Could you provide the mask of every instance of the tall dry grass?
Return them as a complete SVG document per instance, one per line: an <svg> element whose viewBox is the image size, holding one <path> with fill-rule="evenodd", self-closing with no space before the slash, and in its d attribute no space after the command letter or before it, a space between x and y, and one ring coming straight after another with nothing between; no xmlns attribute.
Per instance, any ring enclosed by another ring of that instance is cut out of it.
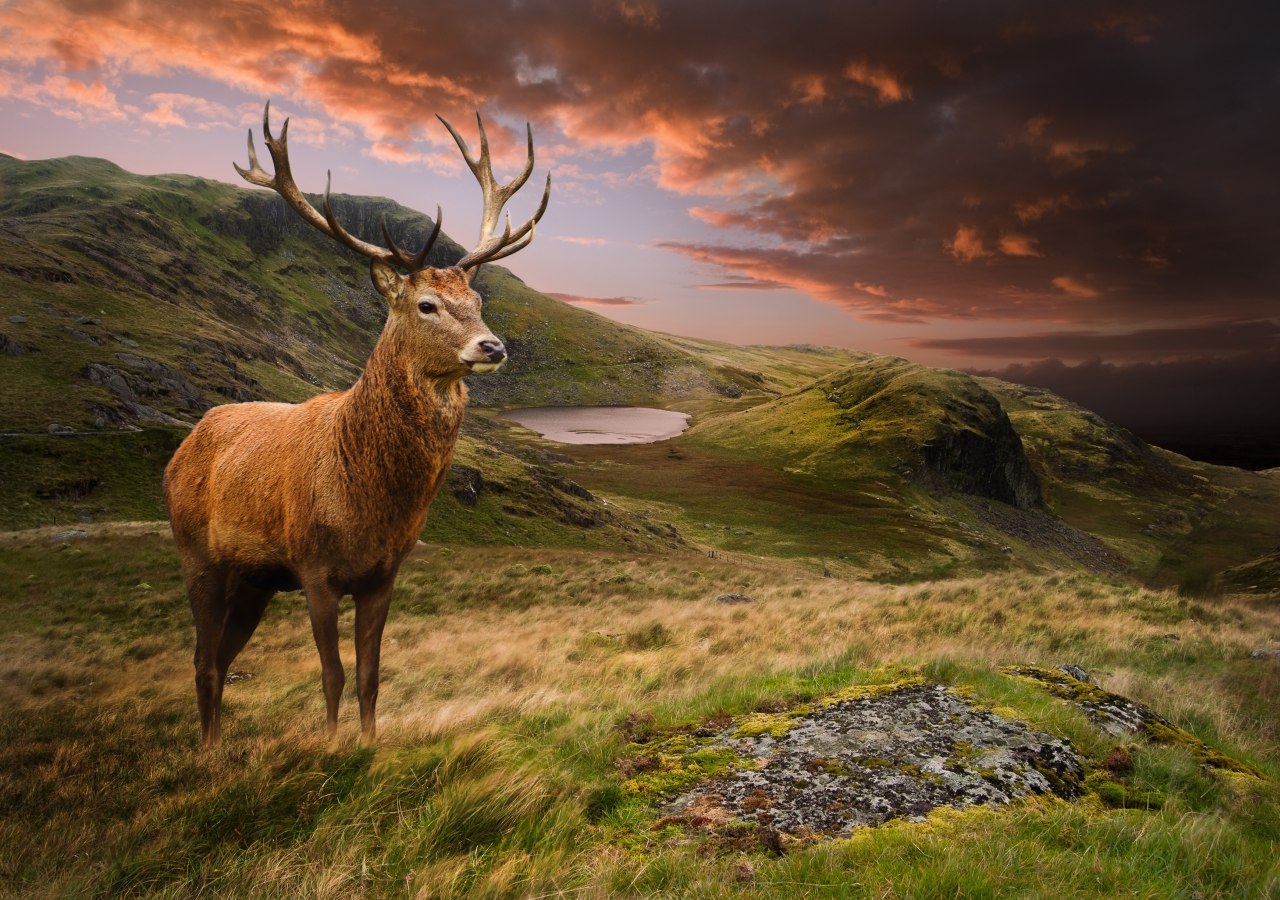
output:
<svg viewBox="0 0 1280 900"><path fill-rule="evenodd" d="M189 657L192 639L174 556L163 534L100 532L76 547L57 549L43 534L0 542L3 615L10 626L0 673L0 888L25 897L85 893L256 896L534 896L564 891L591 897L627 893L790 895L807 879L868 895L905 896L892 885L914 858L899 830L782 861L748 860L756 875L739 882L731 861L700 860L694 847L618 845L597 800L616 776L628 721L650 721L657 728L772 704L881 666L922 666L941 678L954 671L975 684L1006 663L1073 663L1272 773L1280 771L1279 665L1246 658L1252 647L1280 644L1280 607L1243 596L1195 600L1074 573L1015 574L895 587L823 576L820 566L728 554L652 556L549 550L431 547L414 554L403 569L384 640L379 747L359 748L355 698L344 697L338 742L325 742L318 663L302 598L282 594L233 668L255 677L227 687L223 748L199 753ZM978 834L1011 842L1004 862L955 829L922 832L909 840L989 868L987 882L935 867L919 890L1012 891L1023 876L991 873L1049 852L1040 833L1076 819L1087 836L1075 857L1055 845L1051 856L1077 865L1097 853L1102 882L1130 871L1109 846L1141 846L1140 832L1155 829L1168 864L1179 889L1200 878L1257 889L1269 877L1242 863L1241 876L1212 876L1190 857L1212 851L1235 861L1256 853L1248 805L1227 792L1200 809L1176 805L1145 816L1031 809L1020 818L976 818ZM871 881L835 873L868 855L896 862ZM1174 758L1157 777L1209 791ZM1091 875L1064 865L1055 885L1078 891ZM353 665L349 608L340 619L347 668ZM729 605L715 599L728 592L750 595L752 603Z"/></svg>

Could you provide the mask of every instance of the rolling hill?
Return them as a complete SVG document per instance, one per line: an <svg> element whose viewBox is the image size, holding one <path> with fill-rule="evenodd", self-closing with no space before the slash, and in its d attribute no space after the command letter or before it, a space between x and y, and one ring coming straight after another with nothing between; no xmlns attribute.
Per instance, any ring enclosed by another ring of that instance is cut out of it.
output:
<svg viewBox="0 0 1280 900"><path fill-rule="evenodd" d="M267 194L182 176L140 178L98 159L0 160L0 614L7 630L0 683L0 896L797 896L1273 896L1280 881L1280 724L1273 701L1280 686L1280 476L1193 463L1046 391L864 353L817 347L750 347L643 332L555 301L495 265L479 273L487 320L513 353L501 375L477 378L453 469L396 584L383 651L379 746L357 745L354 698L345 699L337 739L325 739L314 642L301 592L279 593L227 681L225 745L201 751L191 691L191 617L160 494L160 471L192 422L213 404L257 398L297 400L353 382L384 316L365 273ZM692 414L692 429L669 442L627 446L553 445L495 414L508 406L604 403L663 405ZM341 197L338 214L368 238L384 213L407 244L423 236L430 220L382 199ZM996 799L1009 772L1049 788L1004 801L932 803L944 781ZM871 810L877 823L843 833L784 819L815 811L828 821ZM338 625L348 655L355 615L345 604ZM432 262L456 260L461 248L444 238Z"/></svg>
<svg viewBox="0 0 1280 900"><path fill-rule="evenodd" d="M1203 581L1266 556L1280 541L1280 488L1265 475L1202 465L1160 450L1049 392L867 354L813 347L744 347L649 332L620 324L543 295L500 266L484 266L476 279L489 323L509 347L512 361L497 374L471 380L473 403L450 484L429 520L428 537L459 542L665 549L698 547L803 558L865 576L901 580L1009 568L1066 566L1137 577L1158 584ZM0 156L0 380L0 473L4 479L3 528L162 516L158 473L185 429L213 404L256 399L298 400L352 383L379 332L384 313L359 261L305 225L275 195L185 176L137 177L102 159L72 158L28 162ZM490 415L503 406L645 403L694 413L694 428L675 442L632 448L556 448ZM374 240L382 218L407 245L424 238L431 220L385 199L338 196L336 212L353 232ZM459 258L463 248L443 236L430 260L442 266Z"/></svg>

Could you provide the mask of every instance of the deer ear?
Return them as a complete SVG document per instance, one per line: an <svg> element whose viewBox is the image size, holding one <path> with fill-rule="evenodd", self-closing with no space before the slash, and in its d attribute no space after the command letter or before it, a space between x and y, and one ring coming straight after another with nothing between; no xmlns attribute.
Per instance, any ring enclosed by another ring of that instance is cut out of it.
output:
<svg viewBox="0 0 1280 900"><path fill-rule="evenodd" d="M403 295L406 278L402 276L386 263L377 259L372 259L370 269L370 277L376 289L390 303L394 303Z"/></svg>

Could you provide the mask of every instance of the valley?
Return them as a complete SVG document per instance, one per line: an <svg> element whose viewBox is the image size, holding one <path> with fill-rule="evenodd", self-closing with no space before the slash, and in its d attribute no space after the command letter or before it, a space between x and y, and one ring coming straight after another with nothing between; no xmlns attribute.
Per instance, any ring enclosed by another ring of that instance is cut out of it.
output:
<svg viewBox="0 0 1280 900"><path fill-rule="evenodd" d="M323 741L319 669L301 593L278 595L228 683L225 745L201 754L190 685L191 625L159 486L164 465L192 423L215 403L299 399L353 383L384 315L363 271L266 195L184 176L141 177L84 157L28 163L0 156L0 606L8 641L0 684L0 892L7 895L610 896L1265 896L1280 889L1280 721L1273 703L1280 689L1280 475L1203 464L1161 449L1047 391L839 348L742 346L646 332L553 300L496 265L477 276L488 322L512 356L500 372L470 379L472 399L452 469L396 588L385 642L380 745L358 746L354 696L344 697L338 741ZM988 713L1068 740L1082 760L1080 783L997 807L980 804L900 817L840 837L662 812L675 792L725 764L702 734L783 721L797 709L849 691L932 684ZM690 415L688 431L658 443L574 446L546 440L500 415L519 406L652 406ZM1077 666L1108 691L1135 698L1168 720L1168 732L1107 734L1071 704L1008 673L1022 666ZM337 197L339 217L372 238L382 214L409 244L429 230L427 217L377 198ZM431 262L445 266L463 251L443 235ZM340 622L348 666L353 622L348 603Z"/></svg>

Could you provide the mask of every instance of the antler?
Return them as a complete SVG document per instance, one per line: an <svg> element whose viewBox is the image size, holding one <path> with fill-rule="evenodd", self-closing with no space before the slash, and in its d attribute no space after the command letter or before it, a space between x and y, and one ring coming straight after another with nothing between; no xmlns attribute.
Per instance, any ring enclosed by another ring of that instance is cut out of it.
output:
<svg viewBox="0 0 1280 900"><path fill-rule="evenodd" d="M389 248L384 248L364 241L348 233L338 222L332 210L330 200L330 173L327 173L322 215L305 197L294 181L288 156L287 135L289 120L285 121L278 138L273 138L269 128L269 99L264 107L263 128L264 140L273 161L275 174L271 176L259 165L251 128L248 135L248 149L250 168L246 170L233 162L236 171L249 183L274 190L284 198L302 218L318 230L347 247L371 259L375 259L413 271L423 268L428 254L441 230L441 211L438 205L434 228L420 252L410 253L398 245L391 236L384 215L382 223L382 232Z"/></svg>
<svg viewBox="0 0 1280 900"><path fill-rule="evenodd" d="M477 112L480 141L480 159L476 160L471 154L465 140L451 124L441 116L437 116L454 138L468 166L481 186L484 202L479 243L456 264L471 277L481 264L504 258L527 246L532 241L536 224L545 212L549 201L551 177L549 172L541 202L531 219L513 232L509 212L504 230L500 235L494 235L505 203L526 183L534 167L534 152L531 126L527 125L528 145L528 157L523 170L507 185L498 185L494 177L487 138L481 118Z"/></svg>

